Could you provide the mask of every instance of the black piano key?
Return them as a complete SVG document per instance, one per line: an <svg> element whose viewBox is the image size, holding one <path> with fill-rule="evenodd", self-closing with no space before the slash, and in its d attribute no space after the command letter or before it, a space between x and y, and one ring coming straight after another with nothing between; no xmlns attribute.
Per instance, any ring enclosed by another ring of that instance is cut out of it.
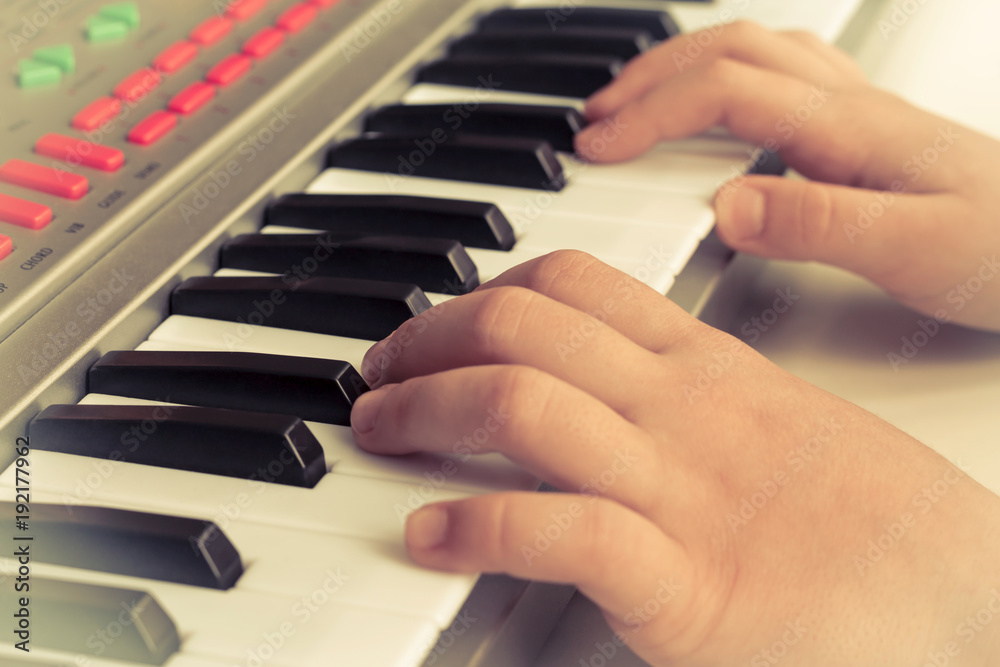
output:
<svg viewBox="0 0 1000 667"><path fill-rule="evenodd" d="M316 247L322 247L329 257L320 262L313 276L381 280L414 284L425 291L457 295L469 293L479 285L477 268L461 244L451 239L398 236L347 237L333 234L250 234L239 236L224 244L221 253L221 267L269 272L279 272L313 254Z"/></svg>
<svg viewBox="0 0 1000 667"><path fill-rule="evenodd" d="M362 376L346 361L240 352L116 351L107 353L89 370L88 383L90 392L200 406L275 413L297 416L305 420L344 425L350 425L350 413L355 400L369 389Z"/></svg>
<svg viewBox="0 0 1000 667"><path fill-rule="evenodd" d="M41 412L28 426L32 445L36 449L183 470L312 488L326 472L323 449L304 423L297 417L279 414L183 406L52 405Z"/></svg>
<svg viewBox="0 0 1000 667"><path fill-rule="evenodd" d="M447 85L506 90L580 98L586 98L612 81L621 70L623 63L622 59L602 56L570 56L554 55L520 56L516 55L506 56L455 55L424 65L417 73L417 81Z"/></svg>
<svg viewBox="0 0 1000 667"><path fill-rule="evenodd" d="M507 30L499 29L493 31L474 33L460 38L449 45L449 54L456 55L590 55L618 58L627 61L651 48L654 40L647 31L632 29L611 29L587 27L561 28L555 31L547 28L534 28Z"/></svg>
<svg viewBox="0 0 1000 667"><path fill-rule="evenodd" d="M506 138L467 134L450 135L442 130L423 136L364 136L346 141L331 149L327 157L328 166L396 174L400 177L415 176L538 189L561 190L565 183L563 171L550 145L540 139Z"/></svg>
<svg viewBox="0 0 1000 667"><path fill-rule="evenodd" d="M536 29L554 32L567 28L618 29L642 30L648 33L656 40L665 40L677 35L680 31L670 15L661 11L618 8L584 7L572 6L563 8L545 8L499 9L485 16L480 22L478 27L479 31Z"/></svg>
<svg viewBox="0 0 1000 667"><path fill-rule="evenodd" d="M512 104L479 104L472 108L465 108L461 105L437 105L396 105L384 107L375 111L366 118L365 131L392 134L409 134L417 136L427 136L436 131L444 131L450 135L456 132L465 132L483 135L540 139L547 141L557 151L574 152L574 136L588 124L578 111L571 107L518 105Z"/></svg>
<svg viewBox="0 0 1000 667"><path fill-rule="evenodd" d="M40 562L222 590L231 588L244 571L238 551L218 526L209 521L103 507L32 503L30 507L30 525L34 543L31 558ZM0 502L0 520L12 524L17 513L13 502Z"/></svg>
<svg viewBox="0 0 1000 667"><path fill-rule="evenodd" d="M175 288L171 296L171 313L370 340L382 340L405 321L432 307L421 288L411 284L353 279L308 277L299 279L296 269L307 275L318 267L319 261L304 261L284 277L199 277L188 279Z"/></svg>
<svg viewBox="0 0 1000 667"><path fill-rule="evenodd" d="M509 222L494 203L399 195L303 194L289 194L281 197L266 208L266 224L322 230L353 236L384 235L399 235L454 239L466 246L498 250L510 250L515 242L514 232Z"/></svg>
<svg viewBox="0 0 1000 667"><path fill-rule="evenodd" d="M154 597L143 591L61 581L32 574L30 578L30 590L15 590L16 577L8 577L0 587L0 608L5 609L9 623L12 615L15 627L8 636L13 643L28 639L27 648L62 651L79 656L99 654L104 659L163 666L179 649L181 643L175 624ZM28 629L18 629L19 615L26 614ZM24 600L28 600L28 607L21 606Z"/></svg>

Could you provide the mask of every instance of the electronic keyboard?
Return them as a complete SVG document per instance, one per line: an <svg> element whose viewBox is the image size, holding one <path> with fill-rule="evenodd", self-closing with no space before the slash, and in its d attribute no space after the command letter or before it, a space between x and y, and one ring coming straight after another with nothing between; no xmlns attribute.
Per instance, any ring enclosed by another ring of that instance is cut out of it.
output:
<svg viewBox="0 0 1000 667"><path fill-rule="evenodd" d="M719 131L664 145L625 165L591 165L571 154L584 98L612 79L626 61L679 32L738 17L746 4L634 2L562 3L443 0L236 0L212 4L178 0L173 3L42 3L1 17L17 58L7 84L0 189L0 348L4 356L0 437L11 446L0 481L0 506L11 550L0 562L5 578L2 605L20 627L0 645L3 665L166 665L170 667L358 665L529 665L573 589L496 577L427 572L409 563L401 539L406 514L426 503L503 490L538 490L538 481L498 455L473 456L467 444L447 456L375 457L355 448L347 425L351 403L367 387L358 372L366 349L406 319L470 290L517 264L564 247L587 251L697 312L731 254L712 237L711 196L735 175L774 168L768 155ZM809 27L831 40L841 33L861 3L846 0L821 8L758 0L750 14L771 25Z"/></svg>

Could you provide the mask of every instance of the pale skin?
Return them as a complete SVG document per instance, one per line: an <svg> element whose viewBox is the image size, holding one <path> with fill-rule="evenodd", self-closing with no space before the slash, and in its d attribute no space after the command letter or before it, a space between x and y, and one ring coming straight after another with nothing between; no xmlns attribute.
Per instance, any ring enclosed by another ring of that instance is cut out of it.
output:
<svg viewBox="0 0 1000 667"><path fill-rule="evenodd" d="M525 578L574 584L603 609L607 621L636 653L655 666L769 665L777 655L787 665L908 667L935 664L982 666L1000 664L1000 499L930 449L867 412L786 373L738 341L693 319L661 295L586 255L563 250L515 268L477 290L410 321L368 353L362 371L375 390L359 398L351 418L355 439L366 450L387 454L450 450L455 442L484 425L492 410L509 416L481 450L501 452L564 494L503 493L432 505L409 516L406 545L417 564L457 572L503 572ZM976 271L982 254L1000 250L1000 228L990 217L1000 199L987 185L1000 163L1000 146L959 127L960 139L852 245L841 229L878 190L905 176L900 165L932 141L942 121L871 88L846 57L805 35L771 33L743 24L728 27L696 62L679 73L671 53L685 42L668 43L631 63L619 80L590 99L587 110L596 125L578 137L581 154L602 124L616 119L627 128L599 160L629 159L660 140L682 137L721 122L742 138L762 142L774 133L776 121L803 103L816 84L835 92L780 150L786 161L802 173L834 185L755 177L717 198L720 236L734 247L767 256L820 260L857 271L922 313L948 308L948 291ZM998 279L952 318L972 326L1000 330ZM759 233L747 236L750 225L753 207L762 213ZM707 386L697 378L713 366L724 369ZM764 196L761 204L743 195L752 190ZM539 544L537 530L557 537Z"/></svg>

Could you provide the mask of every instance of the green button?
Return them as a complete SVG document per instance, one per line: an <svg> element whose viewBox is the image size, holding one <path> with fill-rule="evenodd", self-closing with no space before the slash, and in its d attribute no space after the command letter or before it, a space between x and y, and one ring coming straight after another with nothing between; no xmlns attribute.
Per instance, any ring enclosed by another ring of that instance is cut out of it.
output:
<svg viewBox="0 0 1000 667"><path fill-rule="evenodd" d="M87 18L87 37L90 42L101 42L125 38L128 34L129 28L128 24L124 22L97 15Z"/></svg>
<svg viewBox="0 0 1000 667"><path fill-rule="evenodd" d="M19 72L18 80L20 88L31 88L58 83L61 79L62 73L59 67L50 64L42 63L27 59L23 59L18 62Z"/></svg>
<svg viewBox="0 0 1000 667"><path fill-rule="evenodd" d="M104 17L124 22L131 28L135 28L139 26L140 22L140 15L138 7L135 2L123 2L114 4L106 5L100 8L99 14Z"/></svg>
<svg viewBox="0 0 1000 667"><path fill-rule="evenodd" d="M75 72L75 56L71 45L67 44L37 49L31 56L35 61L59 67L64 73L69 74Z"/></svg>

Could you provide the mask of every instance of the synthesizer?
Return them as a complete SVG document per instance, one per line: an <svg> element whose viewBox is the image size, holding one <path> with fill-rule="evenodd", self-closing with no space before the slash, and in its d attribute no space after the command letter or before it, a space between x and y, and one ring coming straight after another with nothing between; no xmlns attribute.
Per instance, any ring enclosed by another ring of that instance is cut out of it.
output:
<svg viewBox="0 0 1000 667"><path fill-rule="evenodd" d="M15 633L0 644L3 665L381 665L528 665L572 590L492 576L472 577L421 571L407 561L401 541L404 514L424 503L498 490L538 488L537 481L496 456L374 458L356 450L346 424L351 399L365 389L356 372L367 347L407 317L472 288L516 264L562 247L586 250L696 311L728 256L713 239L710 197L723 181L767 163L759 151L719 132L661 146L628 165L592 166L575 159L570 148L583 98L614 76L623 62L679 30L737 17L717 3L507 3L463 0L138 2L13 3L0 18L15 57L6 83L0 155L0 436L3 442L2 507L13 545L30 545L33 617L23 623L33 651L19 650ZM799 12L791 21L837 37L859 4L848 1L810 12L759 0L759 18ZM18 559L3 557L4 613L19 614ZM156 440L171 442L171 457L156 453Z"/></svg>

